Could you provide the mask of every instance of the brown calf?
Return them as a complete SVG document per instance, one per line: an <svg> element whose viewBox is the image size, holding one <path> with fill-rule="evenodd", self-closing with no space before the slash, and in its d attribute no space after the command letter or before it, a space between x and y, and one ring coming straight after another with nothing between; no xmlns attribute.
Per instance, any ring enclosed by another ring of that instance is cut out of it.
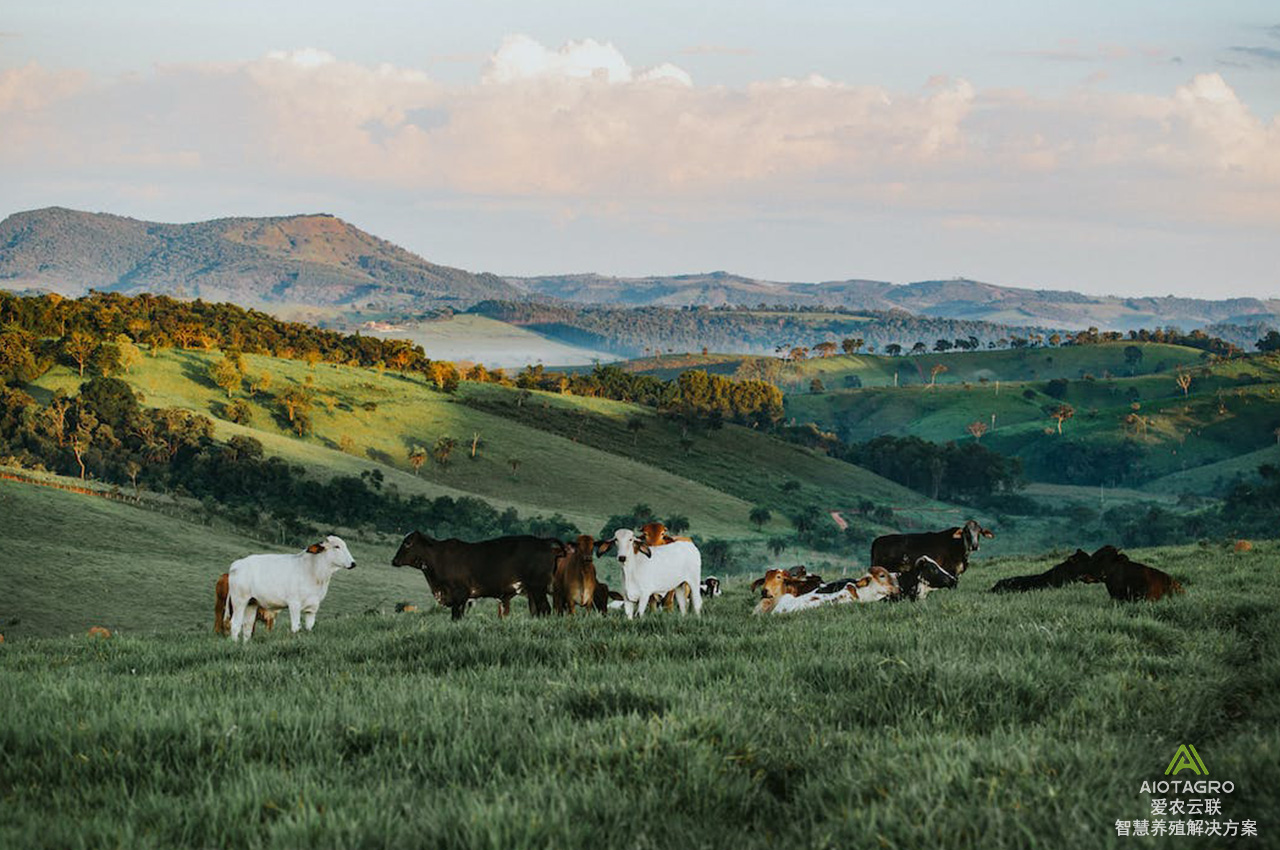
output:
<svg viewBox="0 0 1280 850"><path fill-rule="evenodd" d="M227 602L229 590L229 573L222 573L215 584L215 634L224 635L230 634L230 617L233 612ZM258 605L253 630L255 630L258 622L264 623L269 631L273 629L276 612L267 610Z"/></svg>
<svg viewBox="0 0 1280 850"><path fill-rule="evenodd" d="M593 557L595 542L591 535L580 535L574 543L563 543L556 558L551 587L553 609L559 614L573 614L576 607L599 607L596 600L598 583Z"/></svg>
<svg viewBox="0 0 1280 850"><path fill-rule="evenodd" d="M1107 545L1092 554L1088 574L1081 578L1087 583L1104 582L1112 599L1119 601L1158 601L1166 596L1185 593L1183 587L1167 573L1132 560L1113 546Z"/></svg>
<svg viewBox="0 0 1280 850"><path fill-rule="evenodd" d="M797 596L813 591L823 584L822 576L808 573L803 567L789 569L769 569L763 577L753 582L751 586L752 590L760 589L763 598L776 598L786 594Z"/></svg>

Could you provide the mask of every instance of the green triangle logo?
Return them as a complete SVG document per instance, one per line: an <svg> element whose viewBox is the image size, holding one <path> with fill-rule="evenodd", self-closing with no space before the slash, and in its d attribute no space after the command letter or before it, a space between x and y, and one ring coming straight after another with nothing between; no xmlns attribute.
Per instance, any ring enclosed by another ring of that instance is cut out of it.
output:
<svg viewBox="0 0 1280 850"><path fill-rule="evenodd" d="M1207 775L1208 771L1193 745L1181 745L1176 752L1165 771L1165 775L1177 775L1181 770L1189 769L1197 775Z"/></svg>

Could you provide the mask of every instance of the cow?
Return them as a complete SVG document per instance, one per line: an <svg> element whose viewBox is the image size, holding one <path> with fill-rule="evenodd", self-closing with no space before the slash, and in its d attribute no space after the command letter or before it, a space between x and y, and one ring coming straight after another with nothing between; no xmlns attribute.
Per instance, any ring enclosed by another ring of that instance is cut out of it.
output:
<svg viewBox="0 0 1280 850"><path fill-rule="evenodd" d="M947 589L957 587L957 577L937 563L934 559L928 556L921 556L910 569L898 574L898 581L901 593L899 598L914 601L923 600L933 589Z"/></svg>
<svg viewBox="0 0 1280 850"><path fill-rule="evenodd" d="M663 523L654 521L641 526L640 535L650 547L670 544L674 542L693 542L691 538L683 536L674 536L670 534Z"/></svg>
<svg viewBox="0 0 1280 850"><path fill-rule="evenodd" d="M896 597L901 593L898 578L884 567L874 566L867 573L854 581L858 602L873 602Z"/></svg>
<svg viewBox="0 0 1280 850"><path fill-rule="evenodd" d="M752 591L759 589L763 598L776 598L786 594L798 596L814 591L823 585L822 576L805 572L804 567L787 570L778 568L767 570L763 577L754 581L751 586Z"/></svg>
<svg viewBox="0 0 1280 850"><path fill-rule="evenodd" d="M229 573L222 573L215 584L215 634L226 635L230 633L231 612L228 611ZM259 607L256 616L253 627L256 631L256 624L260 622L264 623L269 631L273 630L276 613Z"/></svg>
<svg viewBox="0 0 1280 850"><path fill-rule="evenodd" d="M356 563L343 540L333 534L295 554L255 554L237 560L230 566L228 593L225 612L231 619L231 638L236 641L251 639L259 607L274 611L289 609L292 634L300 630L304 614L307 631L313 630L318 607L327 594L331 578L337 571L355 569Z"/></svg>
<svg viewBox="0 0 1280 850"><path fill-rule="evenodd" d="M520 594L527 596L531 616L544 616L552 611L546 597L552 586L557 556L563 551L563 544L558 540L528 536L509 536L473 543L454 539L436 540L416 530L405 537L391 563L397 567L412 567L421 571L438 603L450 608L452 620L461 619L471 599L494 598L499 600L499 617L508 616L511 598Z"/></svg>
<svg viewBox="0 0 1280 850"><path fill-rule="evenodd" d="M1107 545L1092 554L1089 568L1083 579L1086 583L1104 582L1113 601L1157 601L1167 596L1186 593L1181 584L1167 573L1132 560L1113 546Z"/></svg>
<svg viewBox="0 0 1280 850"><path fill-rule="evenodd" d="M778 597L762 598L754 613L767 614L784 614L813 609L829 604L848 604L858 602L858 596L851 581L835 592L829 593L822 593L816 590L798 596L786 592Z"/></svg>
<svg viewBox="0 0 1280 850"><path fill-rule="evenodd" d="M104 627L98 626L92 626L87 632L88 637L92 638L107 639L111 638L112 634L110 630Z"/></svg>
<svg viewBox="0 0 1280 850"><path fill-rule="evenodd" d="M872 543L870 564L882 566L894 572L902 572L909 568L922 556L928 556L940 566L958 577L967 569L969 553L979 550L981 537L994 538L994 532L984 528L975 520L970 519L964 525L936 532L886 535L876 538Z"/></svg>
<svg viewBox="0 0 1280 850"><path fill-rule="evenodd" d="M695 544L682 540L654 548L636 537L631 529L617 529L612 539L597 543L596 556L600 556L615 548L623 575L624 610L628 617L643 616L649 599L654 594L666 594L687 582L695 615L700 616L702 607L701 584L701 556ZM676 598L681 614L686 612L687 601L682 593L677 593Z"/></svg>
<svg viewBox="0 0 1280 850"><path fill-rule="evenodd" d="M1090 573L1093 557L1081 549L1077 549L1072 555L1062 562L1042 573L1032 575L1004 578L994 584L990 591L995 593L1020 592L1041 589L1062 587L1068 584L1083 581Z"/></svg>
<svg viewBox="0 0 1280 850"><path fill-rule="evenodd" d="M709 576L703 579L701 587L701 592L704 597L717 597L722 595L721 583L717 577Z"/></svg>
<svg viewBox="0 0 1280 850"><path fill-rule="evenodd" d="M787 613L815 608L827 604L866 603L895 598L900 592L896 576L881 567L874 567L861 577L835 581L802 594L786 592L776 596L765 596L757 606L754 613Z"/></svg>
<svg viewBox="0 0 1280 850"><path fill-rule="evenodd" d="M597 579L593 556L595 540L589 535L580 535L575 542L559 544L553 573L552 586L553 607L557 614L573 614L576 607L592 607L595 603Z"/></svg>

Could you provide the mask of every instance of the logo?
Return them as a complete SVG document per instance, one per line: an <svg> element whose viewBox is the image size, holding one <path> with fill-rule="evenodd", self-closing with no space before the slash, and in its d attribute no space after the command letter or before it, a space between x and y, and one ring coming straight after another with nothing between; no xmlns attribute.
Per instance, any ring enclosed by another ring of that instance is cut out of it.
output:
<svg viewBox="0 0 1280 850"><path fill-rule="evenodd" d="M1185 744L1178 748L1165 771L1165 775L1175 775L1187 768L1197 775L1207 775L1208 771L1193 745Z"/></svg>

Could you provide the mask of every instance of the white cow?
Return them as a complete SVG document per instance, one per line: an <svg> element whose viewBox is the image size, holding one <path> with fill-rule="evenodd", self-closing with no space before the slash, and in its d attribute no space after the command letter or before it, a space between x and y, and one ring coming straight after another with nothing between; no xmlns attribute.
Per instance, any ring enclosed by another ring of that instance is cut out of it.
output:
<svg viewBox="0 0 1280 850"><path fill-rule="evenodd" d="M308 631L312 630L319 605L327 594L331 577L340 569L354 569L355 562L344 541L336 536L330 535L297 554L266 554L250 555L236 561L230 566L227 613L231 620L231 635L234 640L250 640L258 607L276 611L288 608L291 620L291 632L300 631L302 614L306 615L305 625Z"/></svg>
<svg viewBox="0 0 1280 850"><path fill-rule="evenodd" d="M616 546L618 560L622 566L624 610L628 618L644 615L648 601L653 594L663 595L683 584L688 585L695 614L700 616L702 605L701 582L701 556L693 542L682 541L651 547L641 540L629 529L617 529L613 538L597 544L597 558ZM682 615L686 612L687 601L683 593L676 593L676 600Z"/></svg>
<svg viewBox="0 0 1280 850"><path fill-rule="evenodd" d="M820 607L827 604L851 604L859 601L858 595L850 583L836 592L822 593L815 590L799 596L785 594L773 601L772 607L765 612L777 614L791 613Z"/></svg>

